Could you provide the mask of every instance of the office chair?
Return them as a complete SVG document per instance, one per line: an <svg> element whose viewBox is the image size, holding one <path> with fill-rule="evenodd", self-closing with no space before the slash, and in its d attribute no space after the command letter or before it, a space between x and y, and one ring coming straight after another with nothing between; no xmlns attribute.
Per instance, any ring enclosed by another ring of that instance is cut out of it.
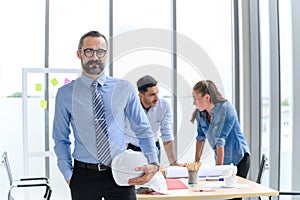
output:
<svg viewBox="0 0 300 200"><path fill-rule="evenodd" d="M269 167L269 166L267 162L268 159L267 158L265 155L266 154L263 154L261 160L259 168L259 170L256 182L257 183L261 184L262 180L263 172L264 172L266 168L267 170ZM300 192L296 191L295 192L285 191L279 191L279 196L282 195L300 195ZM259 197L259 200L261 200L261 197ZM271 200L271 197L268 198Z"/></svg>
<svg viewBox="0 0 300 200"><path fill-rule="evenodd" d="M44 177L23 178L22 178L18 180L13 180L13 178L10 167L8 159L7 153L5 150L2 155L2 162L6 170L8 177L10 185L10 188L8 194L8 200L14 200L14 199L11 194L13 188L20 188L39 187L45 187L46 189L44 196L43 195L44 199L49 200L52 192L48 179Z"/></svg>
<svg viewBox="0 0 300 200"><path fill-rule="evenodd" d="M267 163L267 159L268 160L265 154L263 154L260 162L258 174L257 178L256 183L261 184L264 171L269 167ZM269 200L271 200L271 196L269 196ZM261 200L261 197L257 197L260 199L258 200Z"/></svg>
<svg viewBox="0 0 300 200"><path fill-rule="evenodd" d="M266 169L269 167L267 163L267 159L268 160L266 156L265 155L264 153L262 156L262 158L260 164L257 178L256 183L261 184L263 175L263 173L265 170Z"/></svg>

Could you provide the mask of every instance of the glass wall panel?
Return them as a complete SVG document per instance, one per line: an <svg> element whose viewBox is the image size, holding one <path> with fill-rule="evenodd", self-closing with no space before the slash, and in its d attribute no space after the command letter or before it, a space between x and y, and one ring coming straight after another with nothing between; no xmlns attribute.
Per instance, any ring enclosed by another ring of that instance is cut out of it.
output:
<svg viewBox="0 0 300 200"><path fill-rule="evenodd" d="M260 22L259 26L260 32L260 55L261 77L261 103L262 101L261 108L261 148L261 153L266 155L270 159L270 154L269 150L270 146L270 36L269 5L269 1L259 1L259 16ZM268 177L269 173L266 169L264 176L264 179L262 180L264 184L268 185Z"/></svg>
<svg viewBox="0 0 300 200"><path fill-rule="evenodd" d="M114 25L113 29L114 31L114 35L118 35L121 33L137 29L150 28L159 29L157 28L171 30L171 1L149 0L125 0L127 1L121 0L114 0L113 5L114 17L113 15L114 22L113 20ZM143 39L148 39L147 37Z"/></svg>
<svg viewBox="0 0 300 200"><path fill-rule="evenodd" d="M121 78L127 75L126 79L132 82L135 87L137 79L144 74L149 73L155 78L157 71L151 67L160 65L162 67L171 68L170 60L171 62L171 31L170 33L171 25L171 1L163 1L155 0L150 1L130 0L126 1L120 0L115 0L113 6L114 13L113 20L114 25L113 29L114 34L113 71L113 76ZM135 74L137 70L141 70L141 67L146 67L148 72L142 72L134 77L128 77ZM160 34L166 35L166 38L160 38ZM163 45L164 39L168 40L165 45ZM172 76L169 74L165 74L165 76ZM162 82L159 79L158 82Z"/></svg>
<svg viewBox="0 0 300 200"><path fill-rule="evenodd" d="M300 191L300 183L299 179L300 175L300 161L299 157L300 147L299 143L300 139L300 133L299 135L300 125L300 100L299 102L300 96L300 78L299 80L300 74L300 56L299 58L300 52L300 1L293 0L291 1L292 9L292 33L293 37L292 38L293 60L292 79L293 83L292 88L293 88L292 97L293 98L292 105L293 126L292 141L293 145L292 154L292 187L293 191ZM300 197L298 194L297 198L299 199ZM293 195L293 199L297 199Z"/></svg>
<svg viewBox="0 0 300 200"><path fill-rule="evenodd" d="M170 105L172 105L172 87L171 81L172 71L171 58L172 54L171 43L172 36L171 27L172 22L171 17L171 9L172 11L171 1L167 1L153 0L149 1L131 0L126 1L122 0L115 0L113 3L113 31L114 35L113 40L113 76L130 81L135 88L137 80L144 75L151 75L158 81L159 91L159 96L169 101ZM169 164L162 144L162 148L162 164Z"/></svg>
<svg viewBox="0 0 300 200"><path fill-rule="evenodd" d="M44 46L45 42L44 39L45 15L45 1L31 0L26 1L18 0L13 0L1 3L0 10L0 15L1 33L0 42L2 45L0 52L1 57L0 62L0 97L14 96L18 96L22 89L22 68L37 68L44 67ZM35 8L32 10L29 8Z"/></svg>
<svg viewBox="0 0 300 200"><path fill-rule="evenodd" d="M217 86L225 97L232 102L232 29L232 19L231 0L222 1L218 0L205 1L207 0L177 0L177 30L180 35L178 35L178 62L177 71L181 79L178 80L178 105L178 147L179 157L183 157L183 160L188 161L194 160L195 150L195 145L196 127L189 120L194 109L192 95L192 86L202 79L209 79L215 82ZM214 164L213 153L207 144L202 157L204 163Z"/></svg>
<svg viewBox="0 0 300 200"><path fill-rule="evenodd" d="M76 54L80 37L87 32L92 30L96 30L102 33L108 38L109 28L108 17L109 19L109 7L108 0L78 0L74 1L70 0L66 0L62 1L50 1L50 14L49 47L49 68L81 68L80 61L77 57Z"/></svg>
<svg viewBox="0 0 300 200"><path fill-rule="evenodd" d="M285 169L280 171L280 189L282 190L291 191L292 169L292 151L293 147L292 138L293 133L292 130L293 122L292 109L293 111L292 92L292 70L293 66L292 35L291 4L291 0L279 0L279 14L280 48L280 60L281 72L280 70L281 78L281 135L280 164L280 169Z"/></svg>
<svg viewBox="0 0 300 200"><path fill-rule="evenodd" d="M0 14L1 35L0 40L1 45L0 52L1 57L0 62L0 119L1 123L0 144L0 152L7 150L11 164L11 169L15 178L23 176L23 158L22 117L22 68L40 68L44 67L45 39L45 1L35 0L12 0L10 1L1 1ZM7 191L9 183L4 172L2 165L0 175L2 181L0 181L0 199L7 199Z"/></svg>

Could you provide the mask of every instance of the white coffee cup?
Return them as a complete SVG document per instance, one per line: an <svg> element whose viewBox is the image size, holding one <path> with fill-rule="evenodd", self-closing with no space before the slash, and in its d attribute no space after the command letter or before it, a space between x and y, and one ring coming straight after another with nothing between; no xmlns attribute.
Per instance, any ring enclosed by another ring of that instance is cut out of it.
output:
<svg viewBox="0 0 300 200"><path fill-rule="evenodd" d="M224 179L225 185L229 187L234 185L237 181L237 177L235 175L231 175L229 176L224 176Z"/></svg>
<svg viewBox="0 0 300 200"><path fill-rule="evenodd" d="M230 176L234 175L233 174L233 170L231 169L223 169L222 172L223 177Z"/></svg>

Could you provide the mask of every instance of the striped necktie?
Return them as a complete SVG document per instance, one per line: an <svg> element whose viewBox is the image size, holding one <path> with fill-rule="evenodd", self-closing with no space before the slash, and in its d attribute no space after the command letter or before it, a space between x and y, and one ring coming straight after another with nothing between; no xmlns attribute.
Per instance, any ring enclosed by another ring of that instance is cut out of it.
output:
<svg viewBox="0 0 300 200"><path fill-rule="evenodd" d="M93 107L95 118L95 126L96 138L97 152L98 160L103 164L109 166L111 161L110 149L109 144L108 134L107 125L105 117L104 107L102 99L102 97L99 90L98 89L98 81L94 80L92 84L93 90L93 98L92 96L93 102Z"/></svg>

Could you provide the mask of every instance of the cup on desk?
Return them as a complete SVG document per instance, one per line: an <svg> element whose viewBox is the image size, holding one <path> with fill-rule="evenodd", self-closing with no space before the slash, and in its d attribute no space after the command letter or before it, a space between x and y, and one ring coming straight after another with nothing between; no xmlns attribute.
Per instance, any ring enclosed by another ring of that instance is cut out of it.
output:
<svg viewBox="0 0 300 200"><path fill-rule="evenodd" d="M230 187L234 185L237 181L237 179L236 175L232 175L230 176L224 176L224 181L226 186Z"/></svg>
<svg viewBox="0 0 300 200"><path fill-rule="evenodd" d="M236 173L236 171L232 169L223 169L222 172L222 174L224 178L225 185L229 187L233 185L237 182Z"/></svg>
<svg viewBox="0 0 300 200"><path fill-rule="evenodd" d="M231 176L234 175L234 171L231 169L223 169L222 172L223 177Z"/></svg>

